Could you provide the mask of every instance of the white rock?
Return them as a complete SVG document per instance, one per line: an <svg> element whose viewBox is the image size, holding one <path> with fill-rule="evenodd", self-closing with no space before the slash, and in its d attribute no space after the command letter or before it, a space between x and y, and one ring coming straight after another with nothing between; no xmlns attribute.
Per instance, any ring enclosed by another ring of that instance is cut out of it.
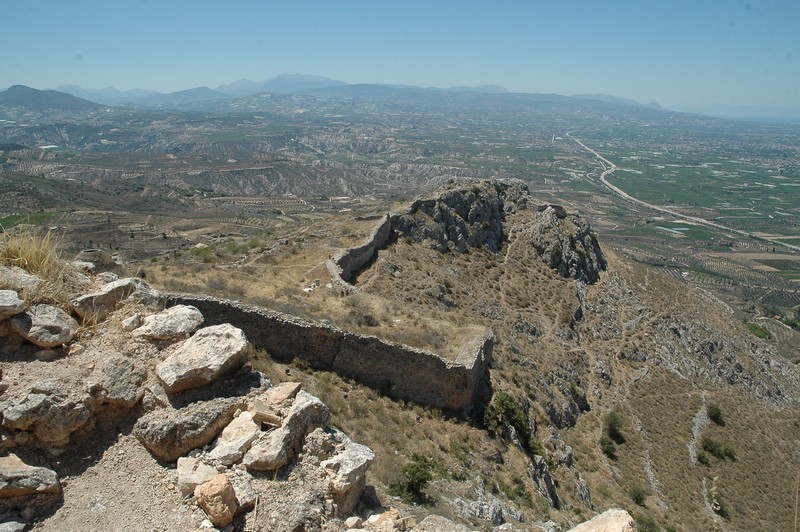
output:
<svg viewBox="0 0 800 532"><path fill-rule="evenodd" d="M230 465L241 459L243 455L250 447L252 443L261 432L258 424L253 421L253 415L249 412L242 412L239 416L232 420L219 436L213 448L208 454L209 460L225 465Z"/></svg>
<svg viewBox="0 0 800 532"><path fill-rule="evenodd" d="M169 340L187 337L198 329L204 320L202 313L195 306L185 305L176 305L157 314L145 317L142 325L133 331L133 335L158 340Z"/></svg>
<svg viewBox="0 0 800 532"><path fill-rule="evenodd" d="M0 266L0 279L2 279L4 284L13 290L19 291L26 290L35 290L43 281L38 277L29 273L20 267L10 267Z"/></svg>
<svg viewBox="0 0 800 532"><path fill-rule="evenodd" d="M25 311L26 305L25 301L19 297L16 291L12 290L0 290L0 321L4 320L16 315L20 314Z"/></svg>
<svg viewBox="0 0 800 532"><path fill-rule="evenodd" d="M328 475L332 483L332 490L334 494L342 494L358 482L372 463L375 457L370 448L364 445L353 442L348 439L343 451L329 459L321 462L320 465Z"/></svg>
<svg viewBox="0 0 800 532"><path fill-rule="evenodd" d="M243 331L229 324L222 324L201 329L188 339L171 355L156 366L156 374L168 392L173 393L207 384L222 375L243 365L246 360L248 351L248 343Z"/></svg>
<svg viewBox="0 0 800 532"><path fill-rule="evenodd" d="M123 330L129 332L134 330L141 326L141 319L140 314L136 313L131 316L127 318L122 320L122 326Z"/></svg>
<svg viewBox="0 0 800 532"><path fill-rule="evenodd" d="M625 510L612 508L573 528L568 532L594 532L598 531L609 532L635 532L636 529L635 522L629 513Z"/></svg>
<svg viewBox="0 0 800 532"><path fill-rule="evenodd" d="M196 487L211 479L219 474L215 468L206 464L195 458L185 457L180 457L177 461L177 482L182 494L187 495L193 494Z"/></svg>
<svg viewBox="0 0 800 532"><path fill-rule="evenodd" d="M96 292L84 295L74 299L70 302L73 309L81 318L90 319L103 320L108 314L116 309L117 304L132 294L137 288L140 281L133 278L126 278L104 285Z"/></svg>

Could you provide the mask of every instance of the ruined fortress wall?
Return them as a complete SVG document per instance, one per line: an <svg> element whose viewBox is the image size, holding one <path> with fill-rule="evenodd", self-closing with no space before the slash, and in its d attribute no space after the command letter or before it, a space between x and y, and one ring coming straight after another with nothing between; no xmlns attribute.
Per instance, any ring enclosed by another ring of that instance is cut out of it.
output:
<svg viewBox="0 0 800 532"><path fill-rule="evenodd" d="M306 321L262 308L204 296L170 295L167 306L183 304L196 306L205 317L205 325L230 323L242 329L254 345L265 350L277 360L288 361L296 357L307 362L314 368L333 371L377 389L390 396L457 412L470 410L480 382L488 372L494 338L490 330L466 342L455 362L446 360L433 353L367 336L345 331L328 325Z"/></svg>
<svg viewBox="0 0 800 532"><path fill-rule="evenodd" d="M375 257L379 249L384 246L391 234L391 216L387 214L370 235L360 246L339 251L330 259L326 261L326 267L330 275L332 284L336 287L348 291L352 288L351 282L355 273Z"/></svg>

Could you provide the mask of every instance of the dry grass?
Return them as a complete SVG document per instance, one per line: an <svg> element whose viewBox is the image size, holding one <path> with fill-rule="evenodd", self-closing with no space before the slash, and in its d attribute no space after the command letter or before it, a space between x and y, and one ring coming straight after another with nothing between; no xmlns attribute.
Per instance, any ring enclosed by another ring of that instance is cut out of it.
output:
<svg viewBox="0 0 800 532"><path fill-rule="evenodd" d="M23 296L29 304L44 303L54 304L67 309L75 283L75 272L59 256L59 241L49 232L39 232L29 229L3 233L0 239L0 264L11 267L19 267L43 280L36 288L23 290ZM0 287L11 288L8 280L0 277Z"/></svg>

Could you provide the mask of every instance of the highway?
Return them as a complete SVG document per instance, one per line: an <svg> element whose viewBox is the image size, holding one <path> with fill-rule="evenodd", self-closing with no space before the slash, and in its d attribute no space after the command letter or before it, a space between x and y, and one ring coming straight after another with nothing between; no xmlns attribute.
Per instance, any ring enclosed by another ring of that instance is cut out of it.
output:
<svg viewBox="0 0 800 532"><path fill-rule="evenodd" d="M728 227L724 225L701 218L680 213L664 207L653 205L632 196L619 188L608 181L607 177L617 169L616 165L601 155L595 150L584 143L573 135L571 131L566 133L566 135L584 149L592 154L597 158L604 169L600 176L600 180L605 187L623 199L646 208L651 209L681 219L704 226L721 230L749 238L767 242L774 245L783 247L795 252L800 252L800 247L788 244L784 242L766 237L758 236L748 232Z"/></svg>

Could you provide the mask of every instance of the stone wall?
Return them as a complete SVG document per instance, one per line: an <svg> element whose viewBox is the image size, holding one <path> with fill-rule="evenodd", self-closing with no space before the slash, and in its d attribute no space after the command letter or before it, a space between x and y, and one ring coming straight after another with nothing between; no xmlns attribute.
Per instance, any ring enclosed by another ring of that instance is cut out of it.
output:
<svg viewBox="0 0 800 532"><path fill-rule="evenodd" d="M355 274L375 257L379 249L385 245L391 234L392 225L391 216L387 214L361 246L338 251L332 258L327 260L325 264L331 278L332 285L340 291L347 292L355 290L351 283Z"/></svg>
<svg viewBox="0 0 800 532"><path fill-rule="evenodd" d="M450 361L430 352L339 329L332 326L303 320L262 308L204 296L170 295L167 306L186 304L195 306L204 314L206 325L230 323L242 329L255 346L265 349L275 360L288 361L296 357L303 360L316 369L329 370L374 388L392 397L408 400L454 412L470 412L481 382L488 377L494 338L493 333L489 330L466 341L455 361Z"/></svg>

